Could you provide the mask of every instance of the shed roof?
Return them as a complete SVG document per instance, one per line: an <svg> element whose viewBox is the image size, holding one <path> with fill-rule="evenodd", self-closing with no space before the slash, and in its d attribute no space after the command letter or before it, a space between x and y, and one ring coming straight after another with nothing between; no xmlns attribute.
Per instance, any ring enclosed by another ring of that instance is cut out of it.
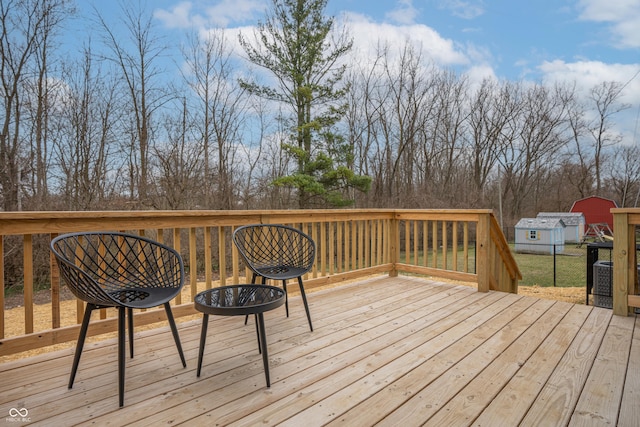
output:
<svg viewBox="0 0 640 427"><path fill-rule="evenodd" d="M539 218L547 218L545 219L554 218L562 219L562 220L566 226L574 226L578 225L585 220L583 213L579 212L541 212L536 216Z"/></svg>
<svg viewBox="0 0 640 427"><path fill-rule="evenodd" d="M522 218L515 226L515 228L538 229L554 229L562 227L564 228L565 224L563 220L558 218Z"/></svg>

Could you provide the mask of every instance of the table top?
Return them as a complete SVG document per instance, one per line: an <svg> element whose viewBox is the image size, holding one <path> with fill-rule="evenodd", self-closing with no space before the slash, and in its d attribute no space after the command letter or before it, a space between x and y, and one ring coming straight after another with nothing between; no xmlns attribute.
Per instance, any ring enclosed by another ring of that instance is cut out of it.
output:
<svg viewBox="0 0 640 427"><path fill-rule="evenodd" d="M197 294L194 301L195 308L199 311L208 314L232 316L235 315L243 315L263 313L276 308L284 304L285 300L285 295L283 290L277 287L265 285L244 284L218 287L203 291Z"/></svg>

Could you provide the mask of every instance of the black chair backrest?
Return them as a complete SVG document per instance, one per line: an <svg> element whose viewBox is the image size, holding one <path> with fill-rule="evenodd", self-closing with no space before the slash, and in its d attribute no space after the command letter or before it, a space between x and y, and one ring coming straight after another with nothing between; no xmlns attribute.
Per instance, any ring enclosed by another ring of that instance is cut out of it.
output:
<svg viewBox="0 0 640 427"><path fill-rule="evenodd" d="M133 289L141 290L155 288L172 288L177 296L184 283L184 268L182 258L174 249L145 237L117 232L81 232L61 235L53 239L50 246L59 266L61 275L74 295L84 301L99 305L113 306L125 291ZM130 294L127 298L132 299Z"/></svg>
<svg viewBox="0 0 640 427"><path fill-rule="evenodd" d="M297 229L288 226L275 224L258 224L242 226L235 230L233 236L234 243L251 269L255 271L260 269L277 268L283 266L293 267L307 272L312 268L315 257L315 243L311 237Z"/></svg>

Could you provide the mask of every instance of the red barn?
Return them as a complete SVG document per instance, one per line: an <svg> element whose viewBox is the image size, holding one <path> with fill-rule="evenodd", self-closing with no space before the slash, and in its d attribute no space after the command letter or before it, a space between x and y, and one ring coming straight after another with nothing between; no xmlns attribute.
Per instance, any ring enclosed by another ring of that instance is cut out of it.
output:
<svg viewBox="0 0 640 427"><path fill-rule="evenodd" d="M575 201L570 211L576 213L581 213L584 215L586 224L606 223L612 231L613 229L613 217L610 211L611 208L617 208L615 201L597 196L591 196Z"/></svg>

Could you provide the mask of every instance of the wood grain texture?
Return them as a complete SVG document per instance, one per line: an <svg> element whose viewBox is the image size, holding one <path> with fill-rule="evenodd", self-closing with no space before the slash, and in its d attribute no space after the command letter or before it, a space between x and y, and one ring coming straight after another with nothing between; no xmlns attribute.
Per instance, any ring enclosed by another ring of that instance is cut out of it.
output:
<svg viewBox="0 0 640 427"><path fill-rule="evenodd" d="M86 344L73 389L66 388L74 350L68 349L0 364L0 410L27 407L33 425L274 425L290 426L357 425L468 425L491 426L637 425L640 388L640 344L636 318L613 316L610 310L493 291L482 293L471 287L445 284L415 277L400 276L395 278L379 277L308 294L315 330L309 333L300 297L292 297L289 319L280 309L265 314L272 386L265 389L261 355L257 351L254 322L244 325L244 318L211 316L201 378L195 376L201 317L178 324L187 364L183 369L167 327L136 333L136 358L126 360L125 407L118 409L116 343L115 339Z"/></svg>

